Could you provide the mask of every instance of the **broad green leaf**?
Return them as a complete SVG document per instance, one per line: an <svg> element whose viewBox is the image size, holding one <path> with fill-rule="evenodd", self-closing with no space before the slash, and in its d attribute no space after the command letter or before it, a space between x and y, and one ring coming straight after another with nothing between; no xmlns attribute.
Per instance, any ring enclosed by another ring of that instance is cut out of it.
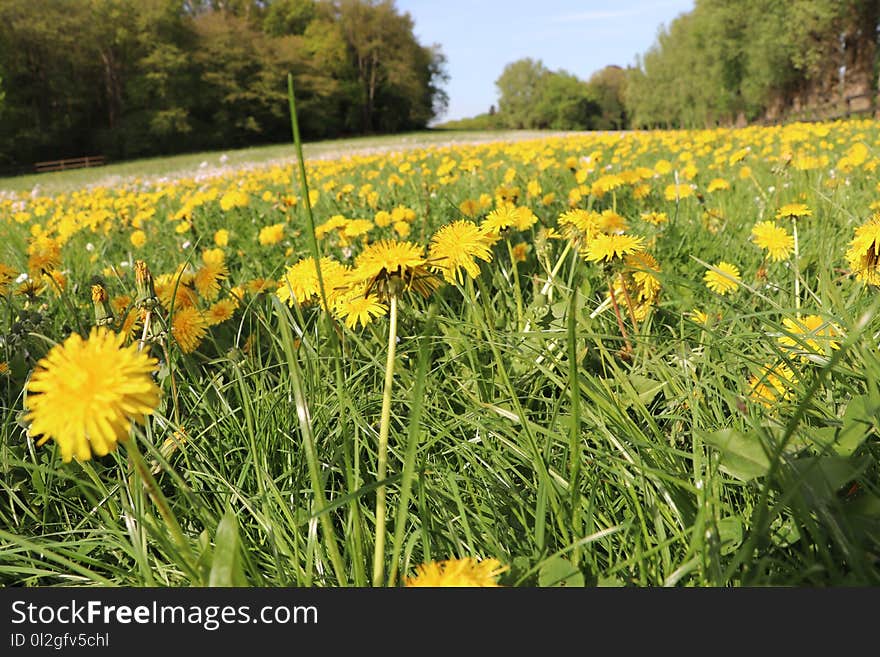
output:
<svg viewBox="0 0 880 657"><path fill-rule="evenodd" d="M868 396L862 395L853 398L848 404L843 419L843 424L837 435L837 439L834 449L840 456L851 456L870 434L875 425L878 409L870 403Z"/></svg>
<svg viewBox="0 0 880 657"><path fill-rule="evenodd" d="M846 458L835 456L816 456L797 459L791 463L790 467L796 483L804 488L804 492L811 498L814 503L822 502L834 495L845 485L859 476L869 464L868 460Z"/></svg>
<svg viewBox="0 0 880 657"><path fill-rule="evenodd" d="M718 449L720 453L720 466L722 470L734 477L743 481L748 481L766 474L770 466L770 461L760 440L755 436L748 436L734 429L727 428L704 436L704 442Z"/></svg>
<svg viewBox="0 0 880 657"><path fill-rule="evenodd" d="M719 520L717 524L718 536L721 554L725 555L733 553L742 543L743 535L743 530L742 519L730 516Z"/></svg>
<svg viewBox="0 0 880 657"><path fill-rule="evenodd" d="M631 374L628 378L631 384L637 393L642 404L648 404L663 388L666 384L655 379L637 374Z"/></svg>
<svg viewBox="0 0 880 657"><path fill-rule="evenodd" d="M539 587L584 587L584 575L574 567L567 559L557 556L549 559L542 565L539 571L538 584Z"/></svg>
<svg viewBox="0 0 880 657"><path fill-rule="evenodd" d="M218 525L208 586L214 587L225 587L244 586L248 585L242 568L240 552L240 544L237 518L232 509L228 509Z"/></svg>

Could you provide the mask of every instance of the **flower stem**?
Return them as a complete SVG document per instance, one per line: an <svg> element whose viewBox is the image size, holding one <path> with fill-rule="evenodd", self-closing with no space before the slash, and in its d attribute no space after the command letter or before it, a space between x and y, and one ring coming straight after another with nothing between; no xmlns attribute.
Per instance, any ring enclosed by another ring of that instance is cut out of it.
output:
<svg viewBox="0 0 880 657"><path fill-rule="evenodd" d="M794 271L795 297L796 313L799 318L800 314L800 298L799 265L799 246L796 217L792 217L794 244L794 256L793 261Z"/></svg>
<svg viewBox="0 0 880 657"><path fill-rule="evenodd" d="M549 274L548 278L541 289L541 294L546 295L551 288L553 280L559 271L572 245L571 240L567 240L564 248L552 270Z"/></svg>
<svg viewBox="0 0 880 657"><path fill-rule="evenodd" d="M384 556L386 513L386 487L382 482L386 479L387 465L388 437L390 421L390 414L397 336L397 295L392 295L390 299L388 343L382 407L377 458L377 480L381 484L377 487L376 512L373 582L374 587L382 586L384 577Z"/></svg>
<svg viewBox="0 0 880 657"><path fill-rule="evenodd" d="M137 437L131 436L129 440L124 443L131 463L138 475L166 525L174 541L178 546L185 561L192 572L193 576L197 576L198 570L195 557L192 552L191 547L184 534L165 497L154 478L143 458L137 445Z"/></svg>
<svg viewBox="0 0 880 657"><path fill-rule="evenodd" d="M511 264L515 299L517 312L517 329L521 331L523 324L523 302L518 273L518 269L510 240L508 238L506 242Z"/></svg>
<svg viewBox="0 0 880 657"><path fill-rule="evenodd" d="M625 346L626 353L632 353L632 347L625 329L616 298L610 277L608 280L609 292L611 301L620 332L624 340Z"/></svg>
<svg viewBox="0 0 880 657"><path fill-rule="evenodd" d="M619 274L621 285L627 304L628 312L632 323L634 332L638 333L638 324L634 313L633 304L625 280L622 270Z"/></svg>
<svg viewBox="0 0 880 657"><path fill-rule="evenodd" d="M152 312L148 309L145 314L143 330L141 338L138 345L138 351L142 351L145 345L149 332Z"/></svg>

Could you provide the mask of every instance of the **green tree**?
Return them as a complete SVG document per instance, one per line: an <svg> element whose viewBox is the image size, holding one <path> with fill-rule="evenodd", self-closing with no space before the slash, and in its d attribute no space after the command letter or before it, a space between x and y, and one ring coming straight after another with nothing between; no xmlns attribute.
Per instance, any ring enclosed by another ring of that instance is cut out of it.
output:
<svg viewBox="0 0 880 657"><path fill-rule="evenodd" d="M536 127L537 119L534 109L539 97L541 81L549 72L540 60L535 60L531 58L524 58L506 65L501 74L495 83L499 93L499 110L503 124L507 127L518 129Z"/></svg>
<svg viewBox="0 0 880 657"><path fill-rule="evenodd" d="M626 71L621 67L614 65L609 65L598 71L591 76L587 83L588 91L599 108L599 114L592 127L603 130L620 130L628 127L628 120L625 102Z"/></svg>
<svg viewBox="0 0 880 657"><path fill-rule="evenodd" d="M601 112L599 104L584 81L565 71L547 72L538 82L535 100L527 127L560 130L568 130L589 129L595 127L595 123Z"/></svg>

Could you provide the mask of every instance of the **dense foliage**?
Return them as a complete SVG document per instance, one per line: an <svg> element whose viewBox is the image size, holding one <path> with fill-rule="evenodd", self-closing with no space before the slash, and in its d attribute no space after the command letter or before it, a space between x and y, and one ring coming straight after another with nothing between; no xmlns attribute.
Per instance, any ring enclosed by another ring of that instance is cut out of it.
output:
<svg viewBox="0 0 880 657"><path fill-rule="evenodd" d="M496 82L500 98L500 112L494 121L482 120L475 125L484 128L619 129L630 127L707 127L789 119L833 118L876 110L880 56L880 4L872 0L795 0L783 3L772 0L697 0L693 11L684 13L660 30L656 42L632 67L606 66L585 82L565 71L549 71L541 62L527 57L508 64Z"/></svg>
<svg viewBox="0 0 880 657"><path fill-rule="evenodd" d="M858 107L869 109L876 103L880 6L875 0L790 0L782 3L771 0L697 0L693 11L682 15L661 31L654 46L642 57L637 67L630 70L627 89L627 104L634 126L694 127L790 116L806 111L811 115L845 114ZM848 99L855 97L864 101L854 108Z"/></svg>
<svg viewBox="0 0 880 657"><path fill-rule="evenodd" d="M503 127L514 128L570 130L599 129L619 129L625 127L626 117L622 96L625 73L619 66L609 66L597 72L586 82L565 70L549 71L541 61L525 58L508 64L495 83L500 95L498 122Z"/></svg>
<svg viewBox="0 0 880 657"><path fill-rule="evenodd" d="M292 71L301 103L302 129L306 138L420 129L444 106L444 57L438 46L424 46L415 39L411 16L398 12L393 0L291 0L219 2L204 0L69 0L0 0L0 76L5 97L0 103L0 169L14 169L41 160L101 154L113 159L283 141L291 137L286 98L286 74Z"/></svg>

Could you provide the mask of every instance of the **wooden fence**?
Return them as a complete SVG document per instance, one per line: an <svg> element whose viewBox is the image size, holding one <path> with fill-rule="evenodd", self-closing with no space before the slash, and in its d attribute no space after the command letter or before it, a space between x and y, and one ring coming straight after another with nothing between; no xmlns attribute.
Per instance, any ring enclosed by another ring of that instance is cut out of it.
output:
<svg viewBox="0 0 880 657"><path fill-rule="evenodd" d="M34 164L35 171L39 173L46 172L101 166L105 164L105 156L97 155L99 156L90 156L49 161L39 162Z"/></svg>

